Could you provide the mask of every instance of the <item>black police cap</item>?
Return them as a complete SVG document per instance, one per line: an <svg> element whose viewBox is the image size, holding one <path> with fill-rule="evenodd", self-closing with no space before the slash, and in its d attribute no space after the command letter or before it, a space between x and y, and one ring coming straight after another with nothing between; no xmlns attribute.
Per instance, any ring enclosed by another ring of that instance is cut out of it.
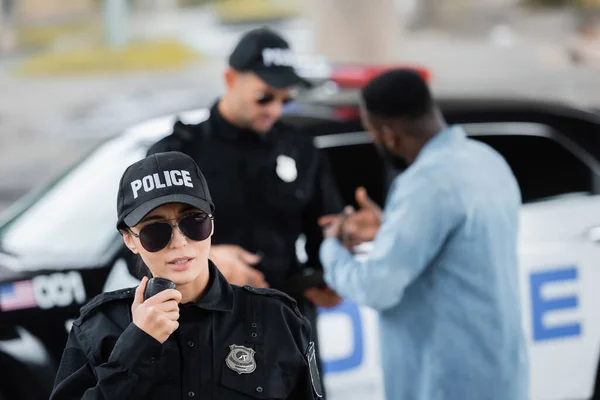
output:
<svg viewBox="0 0 600 400"><path fill-rule="evenodd" d="M234 69L243 72L253 72L269 85L275 88L286 88L299 85L310 87L310 83L296 73L297 60L287 41L269 28L263 27L249 31L242 37L229 57L229 65Z"/></svg>
<svg viewBox="0 0 600 400"><path fill-rule="evenodd" d="M126 169L120 181L117 199L117 212L118 216L117 229L121 229L125 226L135 226L151 211L165 204L174 203L183 203L196 208L207 214L214 213L214 205L205 178L192 158L180 152L166 152L151 155L133 164Z"/></svg>

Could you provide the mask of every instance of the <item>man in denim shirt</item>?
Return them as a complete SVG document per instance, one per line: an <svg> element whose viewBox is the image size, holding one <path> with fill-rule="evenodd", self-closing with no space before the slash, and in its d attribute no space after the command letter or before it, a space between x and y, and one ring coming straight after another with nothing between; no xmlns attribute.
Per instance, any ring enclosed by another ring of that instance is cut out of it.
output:
<svg viewBox="0 0 600 400"><path fill-rule="evenodd" d="M370 82L361 93L361 116L375 144L392 164L407 164L408 168L393 181L383 211L368 199L364 190L356 192L361 210L346 210L345 216L329 216L322 219L326 237L319 251L327 283L342 296L379 311L380 341L386 396L391 400L526 400L528 396L528 360L522 326L518 277L517 238L521 198L519 188L510 168L500 155L488 146L468 138L460 126L447 126L424 80L415 72L400 69L384 73ZM372 239L372 249L364 260L357 260L347 248Z"/></svg>

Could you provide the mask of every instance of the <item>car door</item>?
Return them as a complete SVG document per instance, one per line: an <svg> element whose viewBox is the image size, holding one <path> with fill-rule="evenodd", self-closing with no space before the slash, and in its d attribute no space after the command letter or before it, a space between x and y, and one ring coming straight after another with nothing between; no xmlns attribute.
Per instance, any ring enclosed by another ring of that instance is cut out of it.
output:
<svg viewBox="0 0 600 400"><path fill-rule="evenodd" d="M345 298L340 305L330 309L319 309L318 326L321 356L323 363L323 377L327 390L328 399L356 400L360 399L385 400L379 352L379 337L376 312L369 308L360 306ZM365 132L359 131L315 137L315 145L326 152L335 179L346 203L356 205L354 201L354 190L359 186L364 186L375 201L382 205L386 184L386 172L383 164Z"/></svg>
<svg viewBox="0 0 600 400"><path fill-rule="evenodd" d="M600 270L595 264L600 258L600 197L596 194L599 168L597 160L568 139L567 135L540 124L517 122L484 122L463 124L469 136L488 144L502 154L510 165L520 185L524 203L520 214L519 265L523 321L530 360L530 398L534 400L586 398L591 396L600 350L600 316L595 311L594 304L600 304L600 291L595 288L600 279ZM368 386L374 389L372 399L383 398L376 315L369 309L345 301L341 306L321 313L318 329L322 340L326 385L335 398L359 399ZM378 156L364 131L315 139L318 146L328 153L336 177L347 202L352 202L352 189L360 185L365 186L381 205L389 182L389 172L374 158ZM362 172L356 174L354 162L358 153L366 162L361 163ZM369 243L362 247L368 252Z"/></svg>
<svg viewBox="0 0 600 400"><path fill-rule="evenodd" d="M600 315L596 312L600 299L600 292L597 288L600 277L598 262L600 258L600 199L597 188L600 165L596 159L569 139L566 133L556 131L545 125L522 123L466 124L467 132L474 138L489 144L501 153L509 163L520 185L523 201L520 219L519 260L524 329L529 347L530 365L530 393L532 399L565 399L588 398L592 395L599 356L600 330Z"/></svg>

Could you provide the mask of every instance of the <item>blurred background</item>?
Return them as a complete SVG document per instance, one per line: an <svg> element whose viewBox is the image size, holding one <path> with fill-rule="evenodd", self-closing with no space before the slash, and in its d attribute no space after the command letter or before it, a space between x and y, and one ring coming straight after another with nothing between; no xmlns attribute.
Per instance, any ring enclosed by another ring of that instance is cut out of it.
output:
<svg viewBox="0 0 600 400"><path fill-rule="evenodd" d="M600 1L592 0L340 0L0 0L0 211L33 187L46 182L106 137L117 134L130 125L148 118L184 109L209 105L222 89L222 71L227 55L242 32L263 23L282 32L298 52L317 52L332 62L371 64L418 61L433 72L432 86L436 93L467 94L477 93L534 96L571 102L583 107L597 107L600 103Z"/></svg>
<svg viewBox="0 0 600 400"><path fill-rule="evenodd" d="M295 51L320 55L330 64L373 66L419 63L430 71L433 94L455 98L502 97L543 100L526 110L514 107L464 116L489 142L500 143L527 194L557 195L600 192L600 152L597 139L600 129L600 0L27 0L0 0L0 216L16 215L31 206L12 228L0 221L0 233L17 254L2 248L0 254L0 319L0 357L0 383L0 399L37 399L36 384L16 385L11 396L3 393L4 385L18 382L9 375L44 377L46 387L51 387L55 372L27 374L1 357L5 353L32 359L34 365L45 348L33 346L27 352L14 343L33 338L24 327L42 338L57 363L72 321L82 303L98 292L136 285L124 257L106 250L117 236L111 219L115 205L102 202L127 164L142 156L141 148L132 151L134 140L113 143L81 166L55 191L51 187L36 207L37 198L21 199L33 189L43 188L98 145L134 125L163 115L210 106L223 90L223 73L229 53L244 32L266 24L287 38ZM589 231L600 208L597 197L575 197L556 200L552 207L532 202L524 216L527 245L521 259L522 297L532 356L533 399L583 398L592 392L598 365L600 323L597 316L600 246L600 221ZM324 370L332 399L382 398L374 313L360 313L355 305L345 302L318 325L330 360ZM366 173L354 160L361 159L365 165L377 165L374 149L359 154L342 148L336 158L345 162L336 167L342 177ZM555 307L580 312L586 325L544 326L544 314ZM562 279L582 285L558 289L581 296L562 298L544 303L541 283ZM173 121L162 120L139 127L139 137L171 132ZM43 290L35 293L28 278L45 269L63 271L33 278ZM359 121L340 122L338 132L357 133ZM71 213L69 208L89 210L89 197L96 201L83 226L80 213ZM576 269L554 271L556 265L568 266L580 261L582 279L577 283ZM549 102L561 102L574 106L570 113L549 108ZM18 256L32 250L44 260ZM515 125L501 122L517 122L518 135L506 134ZM48 249L65 253L65 259L48 253ZM348 143L365 145L350 134ZM68 265L66 256L75 256L76 264ZM575 115L573 109L593 111Z"/></svg>

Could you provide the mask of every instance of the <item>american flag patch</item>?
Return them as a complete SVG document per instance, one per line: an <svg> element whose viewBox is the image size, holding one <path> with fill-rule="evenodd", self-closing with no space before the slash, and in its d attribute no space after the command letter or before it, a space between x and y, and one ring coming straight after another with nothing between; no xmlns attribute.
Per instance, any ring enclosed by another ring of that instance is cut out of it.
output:
<svg viewBox="0 0 600 400"><path fill-rule="evenodd" d="M27 280L25 281L20 281L12 283L0 284L0 311L11 311L38 307L35 298L33 286L31 280Z"/></svg>

